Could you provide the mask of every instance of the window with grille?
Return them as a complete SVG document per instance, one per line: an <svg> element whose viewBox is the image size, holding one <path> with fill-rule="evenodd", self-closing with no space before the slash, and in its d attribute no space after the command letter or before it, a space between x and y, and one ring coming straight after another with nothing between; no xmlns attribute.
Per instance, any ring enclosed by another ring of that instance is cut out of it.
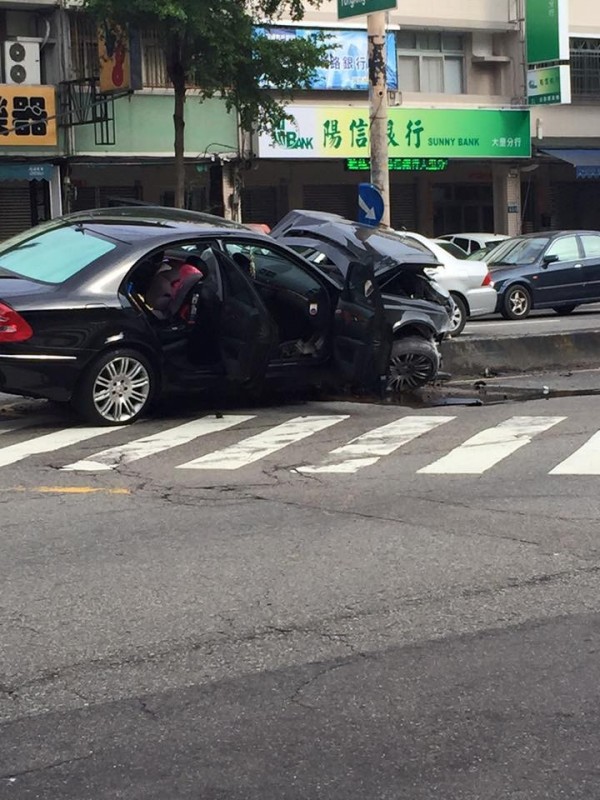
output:
<svg viewBox="0 0 600 800"><path fill-rule="evenodd" d="M82 13L75 12L70 14L71 58L71 66L74 79L81 80L98 76L100 70L98 49L97 26L89 17Z"/></svg>
<svg viewBox="0 0 600 800"><path fill-rule="evenodd" d="M99 77L99 63L97 33L97 26L89 16L81 12L72 12L70 16L71 46L73 79L81 79ZM157 88L166 88L172 86L167 74L165 57L161 44L159 31L150 29L142 31L141 38L142 62L142 79L144 87Z"/></svg>
<svg viewBox="0 0 600 800"><path fill-rule="evenodd" d="M589 102L600 102L600 39L584 38L571 38L570 43L570 54L571 72L572 98Z"/></svg>
<svg viewBox="0 0 600 800"><path fill-rule="evenodd" d="M397 35L398 66L399 86L401 91L410 92L464 94L464 71L465 67L464 48L464 38L461 34L411 31L400 31Z"/></svg>

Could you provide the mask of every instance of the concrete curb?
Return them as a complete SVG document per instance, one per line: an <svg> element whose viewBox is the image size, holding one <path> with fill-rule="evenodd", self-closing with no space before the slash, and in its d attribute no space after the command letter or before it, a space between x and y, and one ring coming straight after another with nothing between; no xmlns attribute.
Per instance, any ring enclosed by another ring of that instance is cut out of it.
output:
<svg viewBox="0 0 600 800"><path fill-rule="evenodd" d="M448 340L442 343L443 369L451 374L452 378L467 377L481 377L486 369L493 372L510 373L540 372L544 370L594 368L600 366L600 330L586 330L552 334L531 335L489 338L458 338Z"/></svg>

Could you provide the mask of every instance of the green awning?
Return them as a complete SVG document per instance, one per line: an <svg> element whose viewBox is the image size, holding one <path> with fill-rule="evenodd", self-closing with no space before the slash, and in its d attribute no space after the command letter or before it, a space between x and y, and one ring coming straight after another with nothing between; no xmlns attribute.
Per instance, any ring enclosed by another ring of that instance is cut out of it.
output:
<svg viewBox="0 0 600 800"><path fill-rule="evenodd" d="M0 163L0 181L22 181L41 180L50 181L54 170L54 165L47 163Z"/></svg>

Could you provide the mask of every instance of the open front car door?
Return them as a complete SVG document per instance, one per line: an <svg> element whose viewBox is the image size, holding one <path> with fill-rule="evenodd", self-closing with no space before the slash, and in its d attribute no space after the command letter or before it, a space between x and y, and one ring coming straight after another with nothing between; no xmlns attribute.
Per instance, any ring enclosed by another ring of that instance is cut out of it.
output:
<svg viewBox="0 0 600 800"><path fill-rule="evenodd" d="M391 350L392 338L391 328L385 317L384 305L380 291L375 281L373 267L358 261L350 261L343 288L336 308L334 322L334 350L336 362L340 372L347 381L367 387L375 387L387 374Z"/></svg>
<svg viewBox="0 0 600 800"><path fill-rule="evenodd" d="M275 324L250 281L240 270L231 259L221 252L212 249L212 254L218 265L218 275L222 300L219 329L222 361L228 378L238 383L260 383L265 375L269 361L276 346L277 337Z"/></svg>

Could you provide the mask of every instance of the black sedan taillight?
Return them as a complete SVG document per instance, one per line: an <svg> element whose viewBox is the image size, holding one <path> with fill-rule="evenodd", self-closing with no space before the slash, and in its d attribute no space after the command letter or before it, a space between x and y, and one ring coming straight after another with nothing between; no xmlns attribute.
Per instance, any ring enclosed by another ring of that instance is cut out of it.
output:
<svg viewBox="0 0 600 800"><path fill-rule="evenodd" d="M0 302L0 343L7 342L21 342L30 338L33 334L32 329L26 320L17 312L7 304Z"/></svg>

